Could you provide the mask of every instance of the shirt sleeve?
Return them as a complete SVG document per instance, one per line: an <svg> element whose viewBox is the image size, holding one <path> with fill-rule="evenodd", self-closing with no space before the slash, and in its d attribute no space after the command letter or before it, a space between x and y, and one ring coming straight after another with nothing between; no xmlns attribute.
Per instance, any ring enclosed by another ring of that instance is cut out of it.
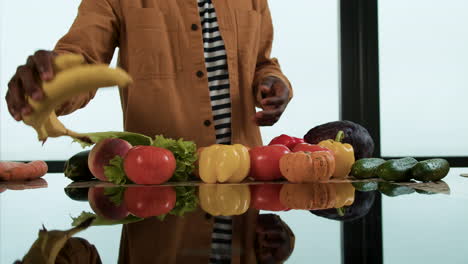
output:
<svg viewBox="0 0 468 264"><path fill-rule="evenodd" d="M77 17L68 32L59 40L54 49L57 54L73 53L82 55L85 59L87 63L94 64L100 63L105 64L109 64L111 60L118 43L120 28L120 8L118 3L113 2L117 0L83 0L79 8ZM96 90L79 96L65 103L56 110L57 115L66 115L86 106L89 101L94 97Z"/></svg>
<svg viewBox="0 0 468 264"><path fill-rule="evenodd" d="M258 87L264 78L271 76L281 79L286 85L289 89L289 100L291 100L293 96L293 91L292 86L290 82L286 76L282 73L280 65L277 58L271 58L272 42L273 44L274 33L271 15L267 0L265 0L263 9L261 11L260 41L259 50L257 58L256 68L254 80L253 84L253 88L254 94L256 98L256 103L257 107L260 107L260 102L262 99L261 91L258 90Z"/></svg>

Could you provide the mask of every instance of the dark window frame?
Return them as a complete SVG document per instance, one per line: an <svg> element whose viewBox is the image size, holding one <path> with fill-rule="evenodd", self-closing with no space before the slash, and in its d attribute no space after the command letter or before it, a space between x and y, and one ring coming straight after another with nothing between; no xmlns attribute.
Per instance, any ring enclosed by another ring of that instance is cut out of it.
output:
<svg viewBox="0 0 468 264"><path fill-rule="evenodd" d="M377 0L340 0L341 77L340 116L341 120L349 120L360 124L367 128L375 142L375 149L374 156L381 157L380 130L379 73L378 40L378 23ZM366 216L351 222L341 223L342 263L347 264L359 263L364 264L383 264L382 212L382 197L380 193L376 193L374 205Z"/></svg>

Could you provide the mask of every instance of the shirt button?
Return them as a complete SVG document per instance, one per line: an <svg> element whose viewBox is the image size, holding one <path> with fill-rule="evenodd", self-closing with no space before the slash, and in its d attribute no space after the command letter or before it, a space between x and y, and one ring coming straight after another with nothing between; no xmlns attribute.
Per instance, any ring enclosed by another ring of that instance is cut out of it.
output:
<svg viewBox="0 0 468 264"><path fill-rule="evenodd" d="M197 24L193 24L192 23L191 28L193 31L197 31L199 27Z"/></svg>
<svg viewBox="0 0 468 264"><path fill-rule="evenodd" d="M209 126L211 125L211 121L209 120L205 120L204 123L204 125L208 127Z"/></svg>
<svg viewBox="0 0 468 264"><path fill-rule="evenodd" d="M196 76L200 78L204 77L204 72L202 71L197 71L196 75L198 75Z"/></svg>

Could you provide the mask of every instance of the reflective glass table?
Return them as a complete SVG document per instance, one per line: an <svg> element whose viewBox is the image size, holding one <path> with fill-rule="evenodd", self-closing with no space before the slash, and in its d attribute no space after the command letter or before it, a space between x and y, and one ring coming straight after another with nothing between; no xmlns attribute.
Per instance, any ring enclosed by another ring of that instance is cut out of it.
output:
<svg viewBox="0 0 468 264"><path fill-rule="evenodd" d="M77 225L92 224L69 238L58 254L57 263L279 263L282 258L287 263L347 263L343 253L349 244L364 238L343 236L343 224L362 220L377 201L381 202L381 237L383 263L468 263L468 211L466 207L468 200L468 178L461 177L468 169L452 168L449 175L442 181L431 183L409 183L393 184L371 180L351 182L347 181L309 184L261 183L210 185L190 182L164 186L113 186L107 183L91 182L73 183L61 174L47 174L43 179L24 183L0 183L0 263L12 263L24 257L38 237L40 230L48 230L49 242L42 244L51 247L52 230L66 231ZM373 249L369 247L361 249L356 255ZM369 246L379 241L365 241Z"/></svg>

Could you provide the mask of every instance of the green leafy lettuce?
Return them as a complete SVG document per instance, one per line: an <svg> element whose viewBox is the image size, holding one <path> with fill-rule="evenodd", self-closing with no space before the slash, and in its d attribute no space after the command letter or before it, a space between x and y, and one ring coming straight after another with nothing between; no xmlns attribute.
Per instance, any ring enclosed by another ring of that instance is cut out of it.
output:
<svg viewBox="0 0 468 264"><path fill-rule="evenodd" d="M108 187L104 188L104 195L106 195L112 203L113 203L117 206L120 206L123 202L125 190L127 188L123 187Z"/></svg>
<svg viewBox="0 0 468 264"><path fill-rule="evenodd" d="M132 215L128 215L126 218L119 220L113 220L107 219L93 213L84 211L77 217L72 217L72 226L76 226L83 222L87 220L91 217L95 217L95 220L93 221L91 225L94 226L101 226L114 225L127 224L136 222L144 220L145 219L141 218Z"/></svg>
<svg viewBox="0 0 468 264"><path fill-rule="evenodd" d="M178 140L171 139L165 138L161 135L157 135L153 141L152 146L163 148L170 150L174 154L176 161L176 170L173 176L170 180L173 181L188 181L195 167L194 163L197 159L197 148L195 143L191 141L184 141L182 138Z"/></svg>
<svg viewBox="0 0 468 264"><path fill-rule="evenodd" d="M199 202L198 198L196 194L196 186L175 186L176 196L176 202L175 207L167 214L178 216L182 216L189 212L195 211L197 209ZM167 215L162 215L157 217L158 219L163 220Z"/></svg>
<svg viewBox="0 0 468 264"><path fill-rule="evenodd" d="M125 173L123 166L123 161L124 159L120 156L116 155L111 161L110 159L109 165L104 167L104 173L108 180L113 183L117 185L122 185L130 183L132 183L128 178Z"/></svg>

